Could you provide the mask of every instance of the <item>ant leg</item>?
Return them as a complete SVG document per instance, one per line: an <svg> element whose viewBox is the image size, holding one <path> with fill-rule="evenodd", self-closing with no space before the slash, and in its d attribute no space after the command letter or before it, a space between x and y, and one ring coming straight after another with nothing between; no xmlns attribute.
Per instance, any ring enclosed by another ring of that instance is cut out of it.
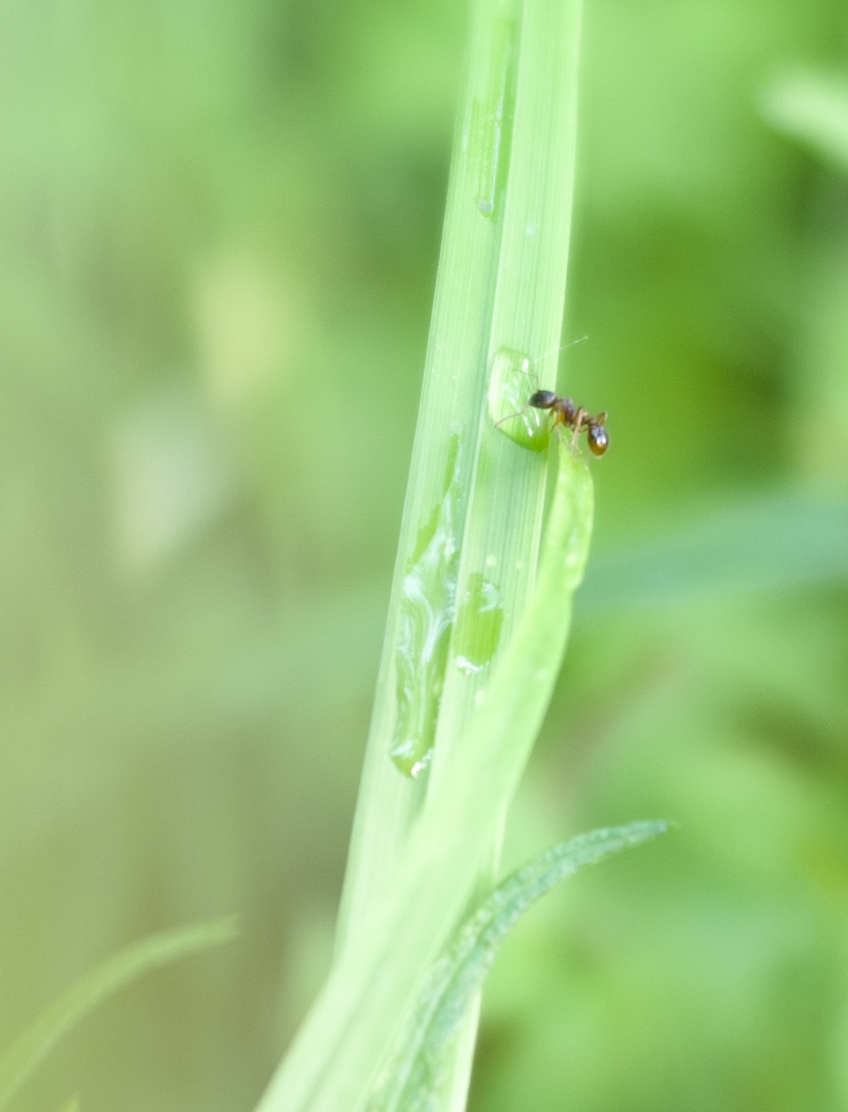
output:
<svg viewBox="0 0 848 1112"><path fill-rule="evenodd" d="M514 418L522 416L531 408L529 404L526 405L520 410L514 413L508 414L493 424L493 428L497 428L505 422Z"/></svg>
<svg viewBox="0 0 848 1112"><path fill-rule="evenodd" d="M538 377L533 361L526 355L521 357L519 362L510 368L513 373L521 373L530 378L533 386L538 388ZM521 417L528 412L529 409L534 408L531 399L519 410L506 415L493 424L493 428L497 428L505 422L514 418Z"/></svg>
<svg viewBox="0 0 848 1112"><path fill-rule="evenodd" d="M572 422L578 432L587 427L591 420L590 414L584 407L578 406L574 411Z"/></svg>

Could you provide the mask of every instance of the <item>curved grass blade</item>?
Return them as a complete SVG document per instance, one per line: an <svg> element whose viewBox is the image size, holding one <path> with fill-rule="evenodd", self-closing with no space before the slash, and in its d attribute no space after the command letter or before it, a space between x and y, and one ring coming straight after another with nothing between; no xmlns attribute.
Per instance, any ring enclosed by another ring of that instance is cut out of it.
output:
<svg viewBox="0 0 848 1112"><path fill-rule="evenodd" d="M526 909L558 882L586 865L596 863L627 848L633 848L667 831L669 825L663 821L646 821L592 831L539 854L509 876L485 899L459 930L449 948L432 969L413 1012L396 1041L397 1051L382 1073L378 1089L369 1106L369 1112L430 1112L435 1107L442 1080L445 1046L457 1028L473 996L481 986L502 941Z"/></svg>
<svg viewBox="0 0 848 1112"><path fill-rule="evenodd" d="M147 971L212 946L231 940L237 933L235 922L231 917L156 934L126 947L91 970L48 1006L29 1028L0 1055L0 1109L4 1106L65 1033L109 996Z"/></svg>

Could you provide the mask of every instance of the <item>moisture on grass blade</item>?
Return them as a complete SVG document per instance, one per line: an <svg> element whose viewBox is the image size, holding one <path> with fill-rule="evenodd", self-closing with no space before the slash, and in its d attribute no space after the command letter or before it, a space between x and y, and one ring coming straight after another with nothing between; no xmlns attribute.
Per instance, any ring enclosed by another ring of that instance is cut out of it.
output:
<svg viewBox="0 0 848 1112"><path fill-rule="evenodd" d="M469 574L458 613L453 644L455 655L454 662L457 668L469 675L479 672L491 661L498 646L503 625L504 611L500 589L494 581L479 571Z"/></svg>
<svg viewBox="0 0 848 1112"><path fill-rule="evenodd" d="M47 1008L23 1034L0 1055L0 1108L5 1106L20 1086L64 1034L109 996L147 971L209 947L231 940L237 933L234 919L228 918L160 933L130 945L106 960L80 979Z"/></svg>
<svg viewBox="0 0 848 1112"><path fill-rule="evenodd" d="M488 400L488 409L492 422L519 445L540 451L549 445L550 421L545 413L529 405L529 399L539 385L532 359L528 355L506 347L502 347L496 352L489 381Z"/></svg>
<svg viewBox="0 0 848 1112"><path fill-rule="evenodd" d="M415 776L425 768L432 749L455 606L456 587L459 564L459 525L461 438L457 433L452 439L441 497L420 532L415 550L406 567L399 604L400 622L395 658L397 713L394 738L390 751L391 758L402 772Z"/></svg>
<svg viewBox="0 0 848 1112"><path fill-rule="evenodd" d="M540 853L503 881L460 928L453 942L434 966L410 1016L397 1037L392 1057L383 1070L368 1112L430 1112L441 1086L445 1049L472 998L481 985L501 943L526 909L558 882L583 867L654 838L669 829L665 821L644 821L607 829L599 829Z"/></svg>

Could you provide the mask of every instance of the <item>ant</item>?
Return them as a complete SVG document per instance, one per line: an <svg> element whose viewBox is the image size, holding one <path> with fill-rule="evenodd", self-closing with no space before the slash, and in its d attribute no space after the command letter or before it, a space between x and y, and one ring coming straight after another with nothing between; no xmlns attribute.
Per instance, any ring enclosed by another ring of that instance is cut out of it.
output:
<svg viewBox="0 0 848 1112"><path fill-rule="evenodd" d="M507 420L525 413L528 408L547 410L553 415L553 428L559 425L572 431L574 442L584 429L586 429L589 448L594 455L599 457L605 453L609 446L609 435L605 425L607 417L606 410L593 417L584 407L575 404L571 398L561 397L551 390L537 389L530 397L523 409L514 414L508 415L495 423L495 429ZM519 369L522 373L529 374L532 365L526 356ZM585 337L571 343L580 343Z"/></svg>
<svg viewBox="0 0 848 1112"><path fill-rule="evenodd" d="M575 439L586 428L589 448L594 455L599 457L604 454L609 446L609 435L605 425L607 413L603 411L592 417L584 407L575 405L571 398L558 396L555 392L539 389L528 400L528 407L550 410L554 417L554 428L558 423L573 431Z"/></svg>

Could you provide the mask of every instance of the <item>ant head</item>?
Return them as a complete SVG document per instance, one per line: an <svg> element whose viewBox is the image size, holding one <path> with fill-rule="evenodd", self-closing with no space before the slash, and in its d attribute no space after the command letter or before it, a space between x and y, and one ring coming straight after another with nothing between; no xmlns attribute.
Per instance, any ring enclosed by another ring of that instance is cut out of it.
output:
<svg viewBox="0 0 848 1112"><path fill-rule="evenodd" d="M528 406L539 409L552 409L555 404L558 400L556 393L548 390L541 389L534 392L528 400Z"/></svg>
<svg viewBox="0 0 848 1112"><path fill-rule="evenodd" d="M609 435L605 427L602 423L597 423L598 419L596 417L589 425L587 431L588 444L591 451L594 455L599 457L605 453L609 446Z"/></svg>

